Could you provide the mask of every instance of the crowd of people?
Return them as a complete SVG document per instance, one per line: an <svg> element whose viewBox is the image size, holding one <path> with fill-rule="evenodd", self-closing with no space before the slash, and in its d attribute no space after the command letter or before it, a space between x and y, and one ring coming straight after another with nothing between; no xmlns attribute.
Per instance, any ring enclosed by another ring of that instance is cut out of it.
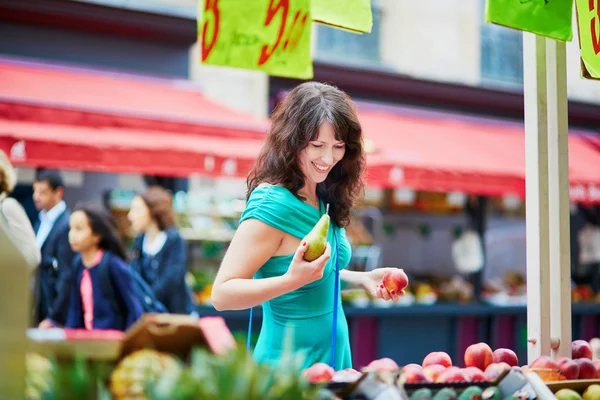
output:
<svg viewBox="0 0 600 400"><path fill-rule="evenodd" d="M185 282L187 267L185 243L176 227L171 193L162 187L153 186L133 198L128 218L136 235L133 248L127 249L121 236L115 219L106 208L98 204L78 204L70 210L64 199L65 186L59 171L43 170L37 175L33 184L33 201L38 212L37 219L32 223L19 202L9 196L16 183L16 173L6 154L0 150L0 209L2 216L0 227L9 234L31 271L32 326L42 328L62 327L69 328L126 330L146 312L164 312L180 314L194 314L193 297Z"/></svg>

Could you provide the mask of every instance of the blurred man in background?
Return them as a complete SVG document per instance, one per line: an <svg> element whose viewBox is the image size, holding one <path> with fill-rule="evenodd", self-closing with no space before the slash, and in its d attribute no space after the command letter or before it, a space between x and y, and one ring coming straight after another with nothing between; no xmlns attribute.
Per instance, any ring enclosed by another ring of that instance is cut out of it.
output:
<svg viewBox="0 0 600 400"><path fill-rule="evenodd" d="M39 212L39 217L34 226L37 244L41 251L41 261L36 278L34 293L34 323L41 328L47 328L64 325L67 316L71 287L73 254L68 239L70 213L63 199L64 193L64 182L57 171L41 171L33 185L33 198L36 208Z"/></svg>

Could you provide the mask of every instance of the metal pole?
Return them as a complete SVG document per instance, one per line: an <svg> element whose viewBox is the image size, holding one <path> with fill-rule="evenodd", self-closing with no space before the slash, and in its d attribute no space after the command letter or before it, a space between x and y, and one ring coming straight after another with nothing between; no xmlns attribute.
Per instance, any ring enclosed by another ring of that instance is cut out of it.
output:
<svg viewBox="0 0 600 400"><path fill-rule="evenodd" d="M571 277L570 242L568 154L568 104L566 66L566 43L546 38L547 100L548 126L548 173L549 195L549 209L550 293L552 293L550 304L551 309L550 313L552 357L571 357Z"/></svg>
<svg viewBox="0 0 600 400"><path fill-rule="evenodd" d="M524 69L525 142L526 170L526 235L527 257L527 316L528 364L543 354L550 355L550 319L548 217L548 165L546 68L546 38L523 31Z"/></svg>

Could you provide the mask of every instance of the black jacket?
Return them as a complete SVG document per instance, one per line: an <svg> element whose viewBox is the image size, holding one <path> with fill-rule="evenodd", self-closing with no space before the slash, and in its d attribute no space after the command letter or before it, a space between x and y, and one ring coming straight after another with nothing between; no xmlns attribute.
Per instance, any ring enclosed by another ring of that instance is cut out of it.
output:
<svg viewBox="0 0 600 400"><path fill-rule="evenodd" d="M65 210L56 220L41 249L41 262L36 275L36 287L34 295L35 316L34 320L36 324L47 318L60 325L64 325L66 321L74 275L73 263L74 255L68 240L70 211ZM36 234L40 224L38 220L34 227Z"/></svg>

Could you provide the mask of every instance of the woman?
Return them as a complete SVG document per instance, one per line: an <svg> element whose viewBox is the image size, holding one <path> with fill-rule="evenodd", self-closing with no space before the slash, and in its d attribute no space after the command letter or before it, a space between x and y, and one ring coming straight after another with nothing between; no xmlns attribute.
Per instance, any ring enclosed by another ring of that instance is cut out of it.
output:
<svg viewBox="0 0 600 400"><path fill-rule="evenodd" d="M12 240L25 260L27 268L31 271L35 270L38 266L41 258L40 251L36 243L34 230L23 207L15 199L7 197L15 187L17 179L15 171L6 154L0 149L0 226L8 237ZM4 245L0 242L0 246Z"/></svg>
<svg viewBox="0 0 600 400"><path fill-rule="evenodd" d="M135 239L133 256L131 264L152 288L157 298L167 309L170 313L183 314L188 314L192 312L192 305L191 294L185 282L185 277L187 270L186 246L175 226L175 215L172 205L172 197L163 187L154 186L133 198L128 218L134 231L139 234Z"/></svg>
<svg viewBox="0 0 600 400"><path fill-rule="evenodd" d="M245 309L263 304L263 324L254 353L256 361L276 367L284 351L287 331L291 333L293 351L304 355L304 368L318 362L330 363L334 300L339 308L336 326L335 370L352 367L347 322L341 306L341 295L334 299L336 258L339 264L341 282L355 286L361 286L372 295L387 300L397 301L400 293L389 293L383 288L382 278L388 268L365 272L344 270L350 260L352 250L344 232L354 203L364 187L360 177L364 167L361 127L350 99L341 91L331 86L309 81L294 88L275 110L266 142L248 179L247 203L238 228L216 276L212 293L213 304L217 310ZM312 262L302 260L307 244L301 241L324 213L328 203L331 224L328 236L328 245L323 255Z"/></svg>

